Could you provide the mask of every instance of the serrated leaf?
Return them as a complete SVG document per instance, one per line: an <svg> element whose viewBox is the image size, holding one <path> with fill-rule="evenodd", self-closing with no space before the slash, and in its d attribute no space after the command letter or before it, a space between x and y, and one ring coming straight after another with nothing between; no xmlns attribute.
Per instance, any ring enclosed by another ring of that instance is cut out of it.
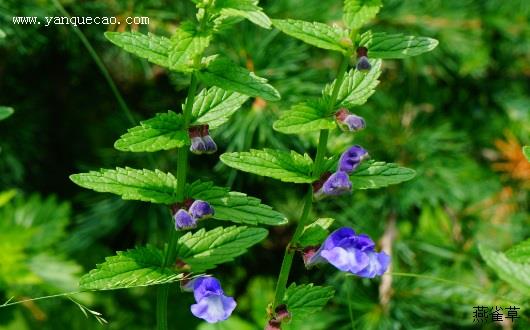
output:
<svg viewBox="0 0 530 330"><path fill-rule="evenodd" d="M514 246L505 252L506 256L511 260L515 262L521 263L525 263L530 264L530 239L528 239Z"/></svg>
<svg viewBox="0 0 530 330"><path fill-rule="evenodd" d="M288 311L290 312L293 319L298 319L299 320L310 314L315 313L322 309L333 296L335 290L331 287L317 286L313 286L313 284L301 285L297 285L293 283L287 289L285 293L284 302L287 306Z"/></svg>
<svg viewBox="0 0 530 330"><path fill-rule="evenodd" d="M438 44L438 40L426 37L408 36L401 34L390 34L383 32L375 32L367 31L361 35L359 45L368 49L368 57L386 59L399 59L418 55L433 50Z"/></svg>
<svg viewBox="0 0 530 330"><path fill-rule="evenodd" d="M360 28L375 17L379 11L382 6L381 0L344 0L344 9L343 20L346 25L351 29L355 29L356 30Z"/></svg>
<svg viewBox="0 0 530 330"><path fill-rule="evenodd" d="M526 263L519 263L512 261L503 253L494 251L484 246L480 245L479 250L482 257L486 262L489 267L493 269L500 278L508 283L517 290L522 292L525 296L530 296L530 264Z"/></svg>
<svg viewBox="0 0 530 330"><path fill-rule="evenodd" d="M231 221L237 223L241 223L255 225L259 224L272 225L281 225L288 222L284 215L274 210L269 206L264 204L257 198L251 197L239 192L230 192L228 188L218 187L210 182L195 181L187 187L186 195L190 198L204 200L208 202L214 209L215 213L214 218L220 220Z"/></svg>
<svg viewBox="0 0 530 330"><path fill-rule="evenodd" d="M209 89L203 89L197 96L194 103L192 113L193 117L195 118L192 124L208 124L210 129L214 129L227 122L232 115L236 112L249 97L239 93L226 91L217 87L213 87Z"/></svg>
<svg viewBox="0 0 530 330"><path fill-rule="evenodd" d="M388 186L389 185L396 184L410 180L415 177L416 173L414 170L396 165L398 164L373 161L363 162L350 176L350 179L353 189L374 189Z"/></svg>
<svg viewBox="0 0 530 330"><path fill-rule="evenodd" d="M110 169L102 169L99 171L91 171L87 173L83 173L71 175L70 179L79 186L99 192L106 192L119 195L125 200L137 200L157 203L170 204L176 202L176 191L177 179L170 173L165 173L158 170L153 171L145 169L140 170L127 167L122 169L118 167L114 170Z"/></svg>
<svg viewBox="0 0 530 330"><path fill-rule="evenodd" d="M114 44L128 52L145 59L151 62L164 67L170 67L168 58L170 50L172 46L170 39L162 36L158 36L151 33L145 34L137 32L105 32L104 34L106 38Z"/></svg>
<svg viewBox="0 0 530 330"><path fill-rule="evenodd" d="M318 131L322 129L332 129L336 127L335 121L333 116L326 116L326 110L316 102L309 102L307 103L303 103L292 106L288 111L283 112L279 119L273 123L273 128L278 131L287 134L294 134L305 133L314 131Z"/></svg>
<svg viewBox="0 0 530 330"><path fill-rule="evenodd" d="M338 93L336 105L334 108L346 107L347 108L364 104L375 91L375 87L380 83L378 79L381 74L381 68L382 60L371 60L372 68L368 73L365 73L352 69L346 75L342 83ZM323 95L326 97L331 97L334 86L336 82L335 80L333 83L329 84L324 88Z"/></svg>
<svg viewBox="0 0 530 330"><path fill-rule="evenodd" d="M182 72L190 72L194 70L194 59L201 56L210 43L211 37L210 35L197 31L193 23L185 22L177 29L174 35L171 39L171 46L169 50L168 58L169 68L172 70Z"/></svg>
<svg viewBox="0 0 530 330"><path fill-rule="evenodd" d="M330 218L320 218L314 222L304 227L304 229L298 241L298 245L303 247L320 245L327 238L329 234L328 228L334 223L334 219Z"/></svg>
<svg viewBox="0 0 530 330"><path fill-rule="evenodd" d="M280 94L274 87L267 83L266 79L257 76L252 72L250 72L244 68L238 66L229 60L224 58L216 57L208 61L207 66L204 70L199 71L198 76L205 84L219 87L226 90L238 92L247 95L255 97L260 97L269 101L276 101L280 100Z"/></svg>
<svg viewBox="0 0 530 330"><path fill-rule="evenodd" d="M271 21L268 16L264 13L262 8L257 5L259 1L253 0L217 0L215 3L215 7L219 10L220 14L221 21L227 17L240 17L244 18L257 25L270 30L271 25Z"/></svg>
<svg viewBox="0 0 530 330"><path fill-rule="evenodd" d="M167 268L162 269L161 266L163 262L163 252L151 246L147 246L128 250L124 252L119 251L116 256L111 256L106 258L104 263L97 265L97 268L92 270L81 278L79 285L81 290L107 290L145 286L163 284L181 280L183 277L183 273L177 273Z"/></svg>
<svg viewBox="0 0 530 330"><path fill-rule="evenodd" d="M526 159L530 162L530 146L524 146L523 149L523 153Z"/></svg>
<svg viewBox="0 0 530 330"><path fill-rule="evenodd" d="M229 166L237 169L243 171L280 180L284 182L303 183L312 183L315 179L310 175L312 168L313 162L307 154L301 155L293 151L289 152L288 151L268 149L260 150L253 149L248 152L244 152L224 153L220 158L222 162Z"/></svg>
<svg viewBox="0 0 530 330"><path fill-rule="evenodd" d="M347 31L338 27L332 27L326 24L317 22L309 22L300 20L288 19L284 20L276 19L272 20L274 26L286 34L303 41L313 46L329 50L337 51L343 53L348 52L348 46L346 46L340 41L349 40Z"/></svg>
<svg viewBox="0 0 530 330"><path fill-rule="evenodd" d="M183 119L181 114L177 114L172 111L165 113L156 114L154 118L141 122L140 125L130 129L115 142L114 147L119 150L123 151L138 152L151 152L163 150L167 150L184 146L190 143L187 131L183 130Z"/></svg>
<svg viewBox="0 0 530 330"><path fill-rule="evenodd" d="M3 120L9 117L14 113L14 109L10 107L0 106L0 120Z"/></svg>
<svg viewBox="0 0 530 330"><path fill-rule="evenodd" d="M268 230L261 228L255 228L231 226L226 228L218 227L209 231L202 229L194 233L188 233L179 239L177 246L177 257L181 259L191 267L191 271L196 273L205 271L214 268L219 264L231 261L236 257L245 253L248 248L263 240L267 236Z"/></svg>

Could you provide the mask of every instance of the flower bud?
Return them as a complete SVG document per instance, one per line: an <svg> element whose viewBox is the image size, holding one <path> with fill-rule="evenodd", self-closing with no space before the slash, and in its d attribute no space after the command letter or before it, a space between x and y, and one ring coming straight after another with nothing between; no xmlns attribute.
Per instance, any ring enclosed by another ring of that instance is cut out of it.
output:
<svg viewBox="0 0 530 330"><path fill-rule="evenodd" d="M191 217L191 216L188 212L183 209L179 209L175 214L174 216L175 222L175 229L178 230L185 230L195 228L197 224L197 220Z"/></svg>
<svg viewBox="0 0 530 330"><path fill-rule="evenodd" d="M214 215L214 210L209 203L206 202L201 200L195 200L191 205L189 208L189 213L193 219L197 220L201 220L206 219Z"/></svg>
<svg viewBox="0 0 530 330"><path fill-rule="evenodd" d="M367 53L368 49L364 47L360 47L357 49L357 53L358 61L356 66L357 70L362 71L368 71L371 69L371 65L368 59Z"/></svg>
<svg viewBox="0 0 530 330"><path fill-rule="evenodd" d="M351 182L347 173L342 171L337 172L332 174L326 179L318 190L314 191L314 196L316 200L318 200L328 196L336 196L344 194L350 192L352 188ZM315 188L315 184L313 187Z"/></svg>
<svg viewBox="0 0 530 330"><path fill-rule="evenodd" d="M265 327L264 330L281 330L281 321L277 320L273 318L274 319L269 320L269 321Z"/></svg>
<svg viewBox="0 0 530 330"><path fill-rule="evenodd" d="M287 305L283 304L279 304L275 309L275 315L276 313L275 319L281 322L289 322L291 319L291 315L287 308Z"/></svg>
<svg viewBox="0 0 530 330"><path fill-rule="evenodd" d="M350 113L346 108L341 108L335 113L336 122L340 129L344 131L353 131L353 132L361 130L365 128L366 126L365 120L361 117Z"/></svg>
<svg viewBox="0 0 530 330"><path fill-rule="evenodd" d="M354 145L344 152L341 156L339 160L338 171L345 172L349 174L353 172L357 168L361 162L369 156L367 151L359 145Z"/></svg>
<svg viewBox="0 0 530 330"><path fill-rule="evenodd" d="M201 134L202 126L193 126L189 128L188 133L191 140L191 145L189 150L193 153L198 155L203 154L206 152L206 146L201 136Z"/></svg>
<svg viewBox="0 0 530 330"><path fill-rule="evenodd" d="M205 153L208 154L212 154L217 152L217 146L213 139L212 139L210 135L207 135L201 138L205 146Z"/></svg>

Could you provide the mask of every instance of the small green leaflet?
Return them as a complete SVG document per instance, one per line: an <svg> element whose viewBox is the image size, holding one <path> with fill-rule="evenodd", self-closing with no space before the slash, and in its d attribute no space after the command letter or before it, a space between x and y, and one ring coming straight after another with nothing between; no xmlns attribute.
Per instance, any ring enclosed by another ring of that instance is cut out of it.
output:
<svg viewBox="0 0 530 330"><path fill-rule="evenodd" d="M266 79L257 76L252 72L250 72L244 68L238 66L234 63L227 59L218 56L209 60L205 69L198 72L198 76L205 84L219 87L226 90L238 92L247 95L255 97L261 97L266 100L271 101L276 101L280 100L280 94L274 87L267 83Z"/></svg>
<svg viewBox="0 0 530 330"><path fill-rule="evenodd" d="M523 153L526 159L530 162L530 146L524 146L523 149Z"/></svg>
<svg viewBox="0 0 530 330"><path fill-rule="evenodd" d="M272 20L274 26L286 34L303 41L313 46L329 50L337 51L343 53L347 53L351 45L351 41L348 36L348 31L345 30L338 27L332 27L326 24L317 22L310 22L299 20L288 19L284 20L276 19ZM345 44L344 40L348 41Z"/></svg>
<svg viewBox="0 0 530 330"><path fill-rule="evenodd" d="M414 170L396 165L398 164L373 161L366 161L361 164L350 176L353 189L374 189L388 186L389 185L396 184L410 180L415 177L416 173Z"/></svg>
<svg viewBox="0 0 530 330"><path fill-rule="evenodd" d="M508 258L512 261L520 263L525 263L530 264L530 239L528 239L516 245L511 248L505 253Z"/></svg>
<svg viewBox="0 0 530 330"><path fill-rule="evenodd" d="M216 128L228 121L230 117L236 112L249 97L245 95L234 92L229 92L217 87L213 87L209 89L204 89L197 95L193 106L192 115L194 119L191 124L208 124L210 129Z"/></svg>
<svg viewBox="0 0 530 330"><path fill-rule="evenodd" d="M271 25L271 21L268 16L264 13L262 8L258 6L258 0L216 0L214 10L217 10L221 16L217 20L223 20L228 17L239 17L244 18L257 25L262 27L266 29L270 29Z"/></svg>
<svg viewBox="0 0 530 330"><path fill-rule="evenodd" d="M215 213L213 217L218 220L222 220L253 225L261 224L268 225L281 225L288 222L284 215L274 210L269 206L264 204L257 198L251 197L239 192L230 192L228 188L217 187L212 182L206 182L196 181L187 186L186 195L189 198L198 199L206 201L214 208Z"/></svg>
<svg viewBox="0 0 530 330"><path fill-rule="evenodd" d="M124 49L124 50L158 65L165 67L170 67L168 57L172 43L168 38L161 36L157 36L151 33L146 35L138 32L105 32L104 34L107 39L116 45Z"/></svg>
<svg viewBox="0 0 530 330"><path fill-rule="evenodd" d="M418 55L433 50L438 44L438 40L426 37L406 36L402 34L388 34L384 32L375 32L367 31L360 36L359 46L366 47L368 50L368 57L386 59L399 59Z"/></svg>
<svg viewBox="0 0 530 330"><path fill-rule="evenodd" d="M153 171L145 169L140 170L127 167L122 169L118 167L114 170L110 169L102 169L99 171L92 171L85 173L71 175L70 179L79 186L99 192L106 192L119 195L125 200L137 200L155 203L170 204L176 202L176 191L177 179L170 173L164 173L158 170Z"/></svg>
<svg viewBox="0 0 530 330"><path fill-rule="evenodd" d="M273 128L278 131L287 134L298 134L321 130L324 129L332 129L336 127L335 121L333 116L326 116L326 109L318 102L306 102L308 103L303 103L292 106L288 111L283 112L280 118L273 123Z"/></svg>
<svg viewBox="0 0 530 330"><path fill-rule="evenodd" d="M171 111L165 113L158 113L155 117L140 123L141 125L130 129L115 142L114 147L119 150L123 151L140 152L151 152L163 150L167 150L184 146L190 143L187 131L182 130L183 126L183 120L182 116Z"/></svg>
<svg viewBox="0 0 530 330"><path fill-rule="evenodd" d="M342 107L349 108L364 104L375 91L375 87L380 83L378 79L381 74L381 68L382 60L371 60L372 68L367 74L353 69L347 73L342 83L338 93L336 106L333 108L338 108ZM336 82L335 80L334 82L325 86L323 93L324 97L331 97L334 86Z"/></svg>
<svg viewBox="0 0 530 330"><path fill-rule="evenodd" d="M182 72L190 72L194 70L194 62L195 58L200 57L208 46L210 42L211 36L196 31L194 24L190 22L184 22L176 31L174 35L171 39L171 46L168 57L169 68L172 70Z"/></svg>
<svg viewBox="0 0 530 330"><path fill-rule="evenodd" d="M530 263L519 263L511 260L503 253L494 251L482 245L479 245L479 250L482 257L486 262L489 267L493 269L500 278L510 284L513 288L522 293L526 296L530 296Z"/></svg>
<svg viewBox="0 0 530 330"><path fill-rule="evenodd" d="M14 109L10 107L0 106L0 120L3 120L7 118L13 114L14 113Z"/></svg>
<svg viewBox="0 0 530 330"><path fill-rule="evenodd" d="M280 180L284 182L303 183L310 183L316 180L309 174L311 173L313 161L307 154L301 155L293 151L289 152L288 151L268 149L260 150L253 149L248 152L244 152L224 153L220 158L222 162L229 166L237 169L243 171Z"/></svg>
<svg viewBox="0 0 530 330"><path fill-rule="evenodd" d="M314 222L304 227L304 229L297 243L300 247L315 246L322 244L324 240L328 237L329 233L328 229L333 223L335 219L329 218L320 218Z"/></svg>
<svg viewBox="0 0 530 330"><path fill-rule="evenodd" d="M205 271L214 268L219 264L231 261L236 257L245 253L248 248L263 240L267 236L268 230L261 228L255 228L231 226L226 228L218 227L209 231L202 229L194 233L188 233L180 238L177 244L177 257L181 259L191 267L191 271L196 273Z"/></svg>
<svg viewBox="0 0 530 330"><path fill-rule="evenodd" d="M356 30L360 28L375 17L379 11L382 6L381 0L344 0L344 9L343 20L346 25L351 29Z"/></svg>
<svg viewBox="0 0 530 330"><path fill-rule="evenodd" d="M333 296L335 290L331 287L317 286L313 286L313 284L301 285L297 285L293 283L287 289L285 293L284 302L287 306L288 311L291 313L293 319L301 319L305 316L317 312L322 309Z"/></svg>
<svg viewBox="0 0 530 330"><path fill-rule="evenodd" d="M182 273L176 273L168 268L162 269L161 266L163 262L163 253L159 250L151 246L140 247L123 252L117 252L116 256L107 257L104 263L97 265L97 268L92 270L81 278L79 285L81 290L108 290L161 284L173 282L181 280L184 276Z"/></svg>

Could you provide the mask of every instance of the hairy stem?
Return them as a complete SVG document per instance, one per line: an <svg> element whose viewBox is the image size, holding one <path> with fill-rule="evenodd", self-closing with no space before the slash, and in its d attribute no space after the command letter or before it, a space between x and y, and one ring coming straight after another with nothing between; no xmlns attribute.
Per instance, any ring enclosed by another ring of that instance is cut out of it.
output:
<svg viewBox="0 0 530 330"><path fill-rule="evenodd" d="M279 305L283 299L295 252L293 248L296 245L299 238L302 233L312 207L313 197L312 185L309 185L307 194L305 200L303 211L291 240L287 246L285 252L277 282L273 304L273 309ZM327 143L329 135L329 130L320 130L318 146L313 167L313 172L314 176L319 176L322 174L325 157L327 150ZM333 110L337 99L340 87L344 79L345 74L348 67L348 61L349 55L345 55L341 60L339 69L329 105L329 113Z"/></svg>
<svg viewBox="0 0 530 330"><path fill-rule="evenodd" d="M188 156L188 150L186 146L178 148L177 186L176 196L178 202L183 202L185 195L185 190L187 178ZM170 284L167 284L159 286L157 296L157 330L167 330L167 303ZM191 118L191 114L197 88L198 82L195 74L192 74L191 83L189 88L183 115L184 117L184 128L187 129ZM176 244L178 240L179 233L171 225L170 230L171 233L162 268L167 268L176 257Z"/></svg>

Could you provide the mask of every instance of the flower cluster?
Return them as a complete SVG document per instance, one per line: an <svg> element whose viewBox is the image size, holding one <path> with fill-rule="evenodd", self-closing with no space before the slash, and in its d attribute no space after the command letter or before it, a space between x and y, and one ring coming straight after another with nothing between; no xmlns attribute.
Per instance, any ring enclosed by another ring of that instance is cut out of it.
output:
<svg viewBox="0 0 530 330"><path fill-rule="evenodd" d="M330 234L318 250L314 249L308 249L304 255L304 262L308 268L316 264L328 262L341 271L348 272L361 277L371 278L382 275L387 269L390 262L390 258L385 252L375 252L375 244L370 237L364 234L357 235L353 229L346 227L342 227Z"/></svg>
<svg viewBox="0 0 530 330"><path fill-rule="evenodd" d="M215 277L202 276L194 279L189 282L182 287L186 291L193 291L194 296L196 303L191 306L191 311L194 316L203 319L209 323L214 323L225 320L232 314L237 304L233 298L225 295L220 283Z"/></svg>
<svg viewBox="0 0 530 330"><path fill-rule="evenodd" d="M368 157L368 153L365 149L358 145L354 145L345 151L340 157L336 172L332 174L330 173L324 173L320 180L313 183L314 199L321 199L327 196L337 196L351 191L352 185L349 176L359 165L362 161Z"/></svg>
<svg viewBox="0 0 530 330"><path fill-rule="evenodd" d="M197 226L197 222L200 220L206 219L214 215L214 210L209 203L201 200L196 200L188 199L182 204L177 203L172 206L172 210L175 222L175 226L176 230L185 230L194 228Z"/></svg>
<svg viewBox="0 0 530 330"><path fill-rule="evenodd" d="M191 142L190 151L195 154L212 154L217 152L217 146L216 144L209 134L209 127L206 123L205 125L193 126L189 128L188 132Z"/></svg>

